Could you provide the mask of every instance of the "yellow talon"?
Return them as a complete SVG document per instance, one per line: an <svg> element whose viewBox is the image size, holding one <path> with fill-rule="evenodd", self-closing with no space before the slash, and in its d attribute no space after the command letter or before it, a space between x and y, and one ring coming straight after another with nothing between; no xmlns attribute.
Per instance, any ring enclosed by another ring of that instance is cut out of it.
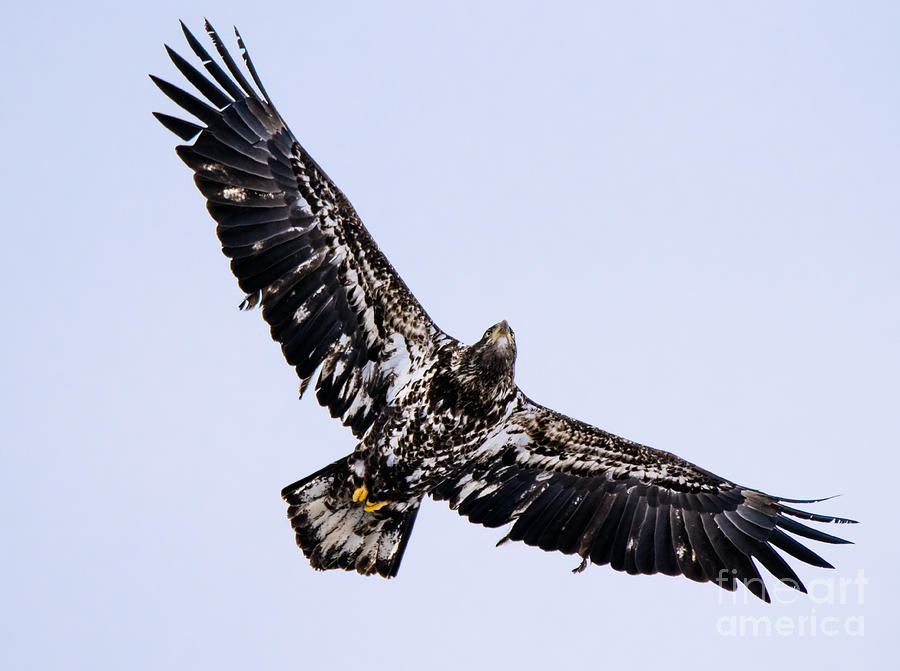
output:
<svg viewBox="0 0 900 671"><path fill-rule="evenodd" d="M374 502L366 501L364 508L364 511L368 512L372 512L376 511L389 504L389 501Z"/></svg>
<svg viewBox="0 0 900 671"><path fill-rule="evenodd" d="M375 502L368 501L368 490L366 486L362 485L353 492L352 497L353 502L360 502L364 503L364 511L369 512L374 512L389 504L389 501Z"/></svg>

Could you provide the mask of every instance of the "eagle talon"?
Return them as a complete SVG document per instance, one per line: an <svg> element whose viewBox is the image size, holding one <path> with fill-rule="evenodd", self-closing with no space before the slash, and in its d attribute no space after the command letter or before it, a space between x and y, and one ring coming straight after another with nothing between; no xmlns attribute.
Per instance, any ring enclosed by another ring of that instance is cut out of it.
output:
<svg viewBox="0 0 900 671"><path fill-rule="evenodd" d="M374 512L382 508L390 503L390 501L373 502L368 500L368 491L367 486L363 485L354 490L352 497L352 502L363 503L365 512Z"/></svg>

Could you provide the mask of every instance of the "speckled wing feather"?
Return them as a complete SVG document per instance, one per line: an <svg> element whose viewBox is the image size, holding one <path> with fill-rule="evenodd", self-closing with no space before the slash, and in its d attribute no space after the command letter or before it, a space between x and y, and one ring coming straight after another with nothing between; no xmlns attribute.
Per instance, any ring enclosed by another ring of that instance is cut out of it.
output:
<svg viewBox="0 0 900 671"><path fill-rule="evenodd" d="M177 153L195 173L195 183L206 199L224 250L246 298L241 307L260 307L275 339L301 379L301 394L318 368L322 367L316 386L317 399L361 437L381 408L388 375L385 364L393 354L400 337L412 362L429 357L434 337L441 333L405 286L367 232L349 202L294 137L271 102L236 31L247 71L257 88L250 83L208 22L205 26L222 63L216 61L182 23L187 42L209 75L205 75L168 47L167 51L176 67L201 95L202 99L156 77L151 77L164 93L203 125L157 112L158 121L188 143L177 147Z"/></svg>
<svg viewBox="0 0 900 671"><path fill-rule="evenodd" d="M787 506L785 502L811 503L771 496L730 482L671 454L634 443L535 404L522 395L507 422L490 437L461 471L441 484L431 493L474 522L491 528L514 523L505 540L515 540L547 550L579 555L587 561L632 574L680 574L698 582L711 581L730 591L741 581L757 596L768 601L769 595L754 560L783 582L805 592L802 582L776 549L814 566L832 566L789 534L828 543L848 542L801 524L792 517L821 522L847 522L851 520L813 514Z"/></svg>

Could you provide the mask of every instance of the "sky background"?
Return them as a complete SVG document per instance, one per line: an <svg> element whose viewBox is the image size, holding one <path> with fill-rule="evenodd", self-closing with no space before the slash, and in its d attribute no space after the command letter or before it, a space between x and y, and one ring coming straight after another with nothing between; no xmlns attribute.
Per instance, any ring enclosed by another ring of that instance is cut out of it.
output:
<svg viewBox="0 0 900 671"><path fill-rule="evenodd" d="M5 6L2 198L6 295L2 334L2 445L0 449L0 667L5 669L326 668L389 669L671 667L867 669L898 657L896 572L900 297L900 4L892 2L594 3L269 3L16 3ZM434 501L424 504L397 579L312 570L295 545L279 489L351 451L355 441L312 400L296 401L297 381L258 315L238 313L241 297L189 172L173 153L176 140L149 113L176 109L146 78L152 72L183 85L162 44L189 55L176 19L182 18L200 35L206 13L224 36L238 24L269 92L297 136L350 198L380 246L440 327L468 343L504 317L517 330L517 382L539 402L635 440L668 450L740 483L788 497L843 496L813 508L865 522L836 530L858 544L814 547L838 569L797 568L814 594L770 606L680 578L627 576L599 566L573 577L575 559L514 544L493 548L503 532L474 526ZM755 635L740 617L787 621L788 635Z"/></svg>

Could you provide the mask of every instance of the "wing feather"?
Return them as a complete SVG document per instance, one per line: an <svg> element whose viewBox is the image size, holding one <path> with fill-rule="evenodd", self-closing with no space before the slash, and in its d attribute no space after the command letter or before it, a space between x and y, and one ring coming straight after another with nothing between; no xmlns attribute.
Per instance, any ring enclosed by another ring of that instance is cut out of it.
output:
<svg viewBox="0 0 900 671"><path fill-rule="evenodd" d="M797 575L777 549L810 565L831 566L784 531L825 543L848 542L797 522L793 517L821 522L853 522L787 507L781 499L736 484L668 453L639 445L553 412L522 396L507 422L477 450L464 469L435 488L431 495L445 500L473 522L494 526L512 523L507 539L567 554L578 553L584 560L632 574L682 575L698 582L712 582L732 592L740 581L762 601L771 599L755 562L789 586L806 591Z"/></svg>
<svg viewBox="0 0 900 671"><path fill-rule="evenodd" d="M653 574L657 572L655 565L655 539L657 507L651 504L648 496L645 508L645 515L643 520L636 530L636 546L634 552L634 560L635 572L639 574Z"/></svg>
<svg viewBox="0 0 900 671"><path fill-rule="evenodd" d="M349 202L295 138L271 102L237 30L235 34L249 80L208 21L204 25L219 60L215 59L182 22L182 29L189 46L207 74L166 45L166 50L176 68L200 95L195 95L151 74L151 79L169 98L203 125L157 112L159 121L181 139L192 143L176 147L178 155L195 173L195 184L207 200L208 211L217 222L217 233L239 284L247 296L241 307L261 306L272 335L301 379L301 392L318 368L317 400L361 437L385 404L386 379L393 373L387 363L399 333L412 360L422 362L445 335L435 326L374 243Z"/></svg>

